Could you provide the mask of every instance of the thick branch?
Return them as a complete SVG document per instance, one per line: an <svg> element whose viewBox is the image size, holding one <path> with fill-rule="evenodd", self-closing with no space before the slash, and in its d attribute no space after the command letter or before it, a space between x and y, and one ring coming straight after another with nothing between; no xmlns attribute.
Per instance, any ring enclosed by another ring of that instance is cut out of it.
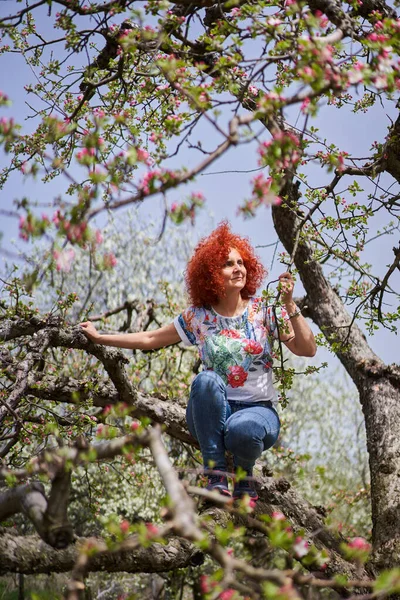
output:
<svg viewBox="0 0 400 600"><path fill-rule="evenodd" d="M46 512L44 516L44 520L46 531L46 536L45 541L55 548L64 548L73 541L73 530L68 520L67 513L69 502L71 483L71 471L67 471L60 469L53 479L50 495Z"/></svg>
<svg viewBox="0 0 400 600"><path fill-rule="evenodd" d="M54 572L66 572L71 571L77 559L80 547L87 544L88 540L80 538L72 545L63 550L56 550L42 541L36 536L14 536L4 530L0 534L0 575L16 572L27 574L34 574ZM185 540L178 538L171 538L166 545L156 543L147 548L140 547L130 551L122 550L105 552L98 556L94 555L88 560L88 572L96 571L140 573L145 572L165 572L175 569L187 567L193 561L198 560L198 550Z"/></svg>
<svg viewBox="0 0 400 600"><path fill-rule="evenodd" d="M49 502L46 497L43 484L37 481L0 492L0 522L9 518L15 514L22 513L31 521L41 538L55 548L64 548L73 541L73 530L67 519L67 512L69 497L69 491L70 475L61 474L54 479Z"/></svg>

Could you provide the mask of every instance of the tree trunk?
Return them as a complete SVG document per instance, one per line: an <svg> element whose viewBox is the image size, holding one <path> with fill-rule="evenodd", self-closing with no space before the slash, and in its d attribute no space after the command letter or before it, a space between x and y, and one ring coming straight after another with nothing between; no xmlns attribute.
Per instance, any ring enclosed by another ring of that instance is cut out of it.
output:
<svg viewBox="0 0 400 600"><path fill-rule="evenodd" d="M400 369L394 365L386 365L371 349L364 334L352 320L342 301L326 279L319 263L313 260L312 249L309 243L300 241L295 256L295 263L306 291L307 313L325 336L357 387L365 418L371 477L371 489L374 559L378 567L384 563L386 568L398 564L400 553ZM274 224L279 237L288 252L292 254L300 219L297 211L298 187L289 184L288 189L288 207L274 207L273 212Z"/></svg>

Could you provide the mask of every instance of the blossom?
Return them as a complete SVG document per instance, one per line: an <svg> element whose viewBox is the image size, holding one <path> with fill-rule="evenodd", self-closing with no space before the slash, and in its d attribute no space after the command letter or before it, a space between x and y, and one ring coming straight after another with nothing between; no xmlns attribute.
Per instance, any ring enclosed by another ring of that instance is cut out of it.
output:
<svg viewBox="0 0 400 600"><path fill-rule="evenodd" d="M272 178L270 177L266 179L263 174L259 174L253 178L252 182L253 186L253 195L259 202L264 204L268 206L272 204L277 205L281 203L281 199L271 188L272 182ZM268 145L268 142L264 143Z"/></svg>
<svg viewBox="0 0 400 600"><path fill-rule="evenodd" d="M53 257L56 263L56 268L58 271L69 272L71 268L72 263L75 256L75 251L71 248L63 251L56 251L58 250L53 251Z"/></svg>
<svg viewBox="0 0 400 600"><path fill-rule="evenodd" d="M95 233L95 238L96 244L100 245L103 241L103 237L101 232L98 228Z"/></svg>
<svg viewBox="0 0 400 600"><path fill-rule="evenodd" d="M276 521L285 521L286 519L285 515L282 512L278 511L274 511L272 514L272 519Z"/></svg>
<svg viewBox="0 0 400 600"><path fill-rule="evenodd" d="M248 373L239 365L229 367L229 373L227 377L229 385L234 388L243 386L248 377Z"/></svg>
<svg viewBox="0 0 400 600"><path fill-rule="evenodd" d="M270 26L274 27L279 25L283 23L283 21L279 18L275 17L271 17L267 20L267 24Z"/></svg>
<svg viewBox="0 0 400 600"><path fill-rule="evenodd" d="M220 600L231 600L233 597L235 593L235 590L231 588L228 588L220 593L219 596Z"/></svg>
<svg viewBox="0 0 400 600"><path fill-rule="evenodd" d="M154 143L163 138L161 133L152 132L149 137L149 140ZM168 85L167 87L169 87Z"/></svg>
<svg viewBox="0 0 400 600"><path fill-rule="evenodd" d="M353 69L348 72L348 82L351 84L356 84L362 81L363 79L363 74L361 70L357 69Z"/></svg>
<svg viewBox="0 0 400 600"><path fill-rule="evenodd" d="M125 520L123 520L120 524L120 529L122 533L126 534L129 530L130 525L129 521Z"/></svg>
<svg viewBox="0 0 400 600"><path fill-rule="evenodd" d="M308 112L308 108L310 104L311 101L309 97L308 97L306 98L305 98L301 105L300 109L303 114L307 114Z"/></svg>
<svg viewBox="0 0 400 600"><path fill-rule="evenodd" d="M146 522L146 527L148 534L150 537L155 536L159 533L159 530L157 526L150 522L148 522L147 524Z"/></svg>
<svg viewBox="0 0 400 600"><path fill-rule="evenodd" d="M262 345L258 342L254 340L249 339L244 342L243 346L246 353L253 355L261 354L261 353L263 349Z"/></svg>
<svg viewBox="0 0 400 600"><path fill-rule="evenodd" d="M293 548L296 558L301 558L307 555L309 550L309 545L307 541L308 540L306 540L300 536L298 536L295 541Z"/></svg>
<svg viewBox="0 0 400 600"><path fill-rule="evenodd" d="M383 89L387 87L388 83L386 75L380 75L375 78L374 82L377 89Z"/></svg>
<svg viewBox="0 0 400 600"><path fill-rule="evenodd" d="M104 268L109 269L110 269L116 266L117 262L115 255L111 252L107 253L105 253L103 257L103 262Z"/></svg>
<svg viewBox="0 0 400 600"><path fill-rule="evenodd" d="M223 329L222 331L221 329L220 335L231 338L235 338L237 339L241 337L239 332L237 330L231 329Z"/></svg>
<svg viewBox="0 0 400 600"><path fill-rule="evenodd" d="M206 594L210 592L211 590L211 588L209 584L209 579L207 575L201 575L200 578L200 588L203 594Z"/></svg>
<svg viewBox="0 0 400 600"><path fill-rule="evenodd" d="M149 166L150 166L151 162L151 160L147 151L141 148L138 148L137 151L137 159L139 162L143 162Z"/></svg>
<svg viewBox="0 0 400 600"><path fill-rule="evenodd" d="M371 547L371 546L364 538L360 537L356 537L347 545L351 548L364 551L370 551Z"/></svg>

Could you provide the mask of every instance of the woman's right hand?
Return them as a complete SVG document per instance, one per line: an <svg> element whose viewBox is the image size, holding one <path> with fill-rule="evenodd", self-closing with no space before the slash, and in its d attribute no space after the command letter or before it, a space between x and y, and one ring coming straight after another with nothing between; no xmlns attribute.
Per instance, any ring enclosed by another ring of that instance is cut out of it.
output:
<svg viewBox="0 0 400 600"><path fill-rule="evenodd" d="M88 321L87 321L79 324L79 325L82 329L84 334L93 342L96 343L100 340L101 334L99 334L92 322Z"/></svg>

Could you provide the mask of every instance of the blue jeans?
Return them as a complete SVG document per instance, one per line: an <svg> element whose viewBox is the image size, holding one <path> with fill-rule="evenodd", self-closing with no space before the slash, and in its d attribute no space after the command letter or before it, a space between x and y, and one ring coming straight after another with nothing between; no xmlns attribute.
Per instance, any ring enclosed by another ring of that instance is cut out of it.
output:
<svg viewBox="0 0 400 600"><path fill-rule="evenodd" d="M277 440L280 429L280 423L278 415L270 402L256 402L252 403L231 401L227 401L226 387L220 376L213 371L202 371L193 381L186 413L188 427L191 433L199 443L205 468L211 465L214 470L226 471L225 452L229 451L233 454L235 468L240 466L250 474L256 460L263 451L271 447Z"/></svg>

